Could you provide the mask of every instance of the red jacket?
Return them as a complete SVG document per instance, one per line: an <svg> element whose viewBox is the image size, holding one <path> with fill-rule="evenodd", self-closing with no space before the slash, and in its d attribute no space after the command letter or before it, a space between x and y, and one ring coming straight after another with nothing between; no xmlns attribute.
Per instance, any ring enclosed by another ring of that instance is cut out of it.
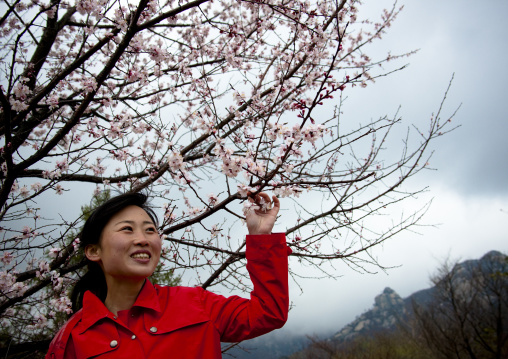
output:
<svg viewBox="0 0 508 359"><path fill-rule="evenodd" d="M46 359L76 359L96 357L105 358L222 358L220 342L236 342L256 337L283 326L287 319L289 301L288 294L288 265L287 256L291 250L286 246L284 234L247 236L247 268L254 286L250 300L234 296L228 298L208 292L199 287L163 287L146 282L131 309L118 312L118 317L114 316L92 292L86 292L83 301L83 308L75 314L57 334L51 343Z"/></svg>

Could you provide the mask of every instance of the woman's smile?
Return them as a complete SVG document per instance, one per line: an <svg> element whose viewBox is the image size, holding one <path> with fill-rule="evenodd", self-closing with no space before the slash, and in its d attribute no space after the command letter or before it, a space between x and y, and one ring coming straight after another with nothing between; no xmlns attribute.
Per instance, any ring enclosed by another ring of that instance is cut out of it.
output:
<svg viewBox="0 0 508 359"><path fill-rule="evenodd" d="M140 250L131 254L131 259L132 258L139 262L144 263L148 263L151 257L151 253L148 251L144 250Z"/></svg>

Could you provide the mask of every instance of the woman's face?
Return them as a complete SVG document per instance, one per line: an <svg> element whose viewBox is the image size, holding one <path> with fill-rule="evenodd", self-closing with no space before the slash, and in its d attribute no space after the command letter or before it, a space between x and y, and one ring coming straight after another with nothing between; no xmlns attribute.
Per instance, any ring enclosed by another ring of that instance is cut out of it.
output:
<svg viewBox="0 0 508 359"><path fill-rule="evenodd" d="M132 205L125 208L112 217L102 231L100 240L97 245L90 245L85 248L85 253L88 259L99 263L105 275L107 281L111 279L128 281L144 279L153 273L158 263L160 257L162 242L155 226L148 214L140 207Z"/></svg>

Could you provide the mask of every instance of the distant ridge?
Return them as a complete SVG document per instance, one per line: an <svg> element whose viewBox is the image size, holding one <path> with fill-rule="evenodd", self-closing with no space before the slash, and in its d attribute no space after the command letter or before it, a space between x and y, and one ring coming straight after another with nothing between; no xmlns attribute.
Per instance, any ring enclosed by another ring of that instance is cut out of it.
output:
<svg viewBox="0 0 508 359"><path fill-rule="evenodd" d="M397 326L404 322L412 312L413 302L423 306L432 300L435 287L426 288L415 292L405 298L401 298L399 294L391 288L387 287L380 294L375 297L373 307L360 315L354 320L329 337L315 339L331 341L339 343L348 341L358 336L366 336L397 329ZM272 334L241 343L243 349L236 348L223 354L223 358L248 359L281 359L292 358L295 353L302 352L310 342L309 338L305 335L288 335L282 332ZM457 280L461 281L467 279L470 272L479 266L483 266L489 263L498 262L506 257L501 252L493 250L488 252L479 259L467 260L454 265L454 270L458 273Z"/></svg>
<svg viewBox="0 0 508 359"><path fill-rule="evenodd" d="M329 339L341 342L349 340L359 335L370 335L382 331L396 329L398 324L403 323L412 310L412 305L413 301L420 305L427 304L433 297L433 293L436 287L432 287L418 291L403 299L392 289L387 286L382 293L375 297L374 306L369 310L359 316L336 333ZM494 262L498 261L505 256L501 252L493 250L487 253L479 259L467 260L456 264L455 270L460 274L457 279L462 280L467 279L472 268Z"/></svg>
<svg viewBox="0 0 508 359"><path fill-rule="evenodd" d="M395 327L397 323L405 317L407 311L405 307L405 301L392 289L387 286L382 293L376 296L373 308L360 315L352 322L343 327L340 331L333 335L332 339L338 341L344 341L352 339L358 335L366 335L383 330L389 330Z"/></svg>

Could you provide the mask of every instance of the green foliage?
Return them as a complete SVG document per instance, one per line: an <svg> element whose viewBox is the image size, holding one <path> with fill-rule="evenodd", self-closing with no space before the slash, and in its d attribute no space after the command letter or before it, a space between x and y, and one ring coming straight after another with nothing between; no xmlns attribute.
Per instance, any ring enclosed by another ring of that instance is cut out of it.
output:
<svg viewBox="0 0 508 359"><path fill-rule="evenodd" d="M95 209L104 203L111 198L111 194L110 190L106 190L93 196L90 204L81 206L81 217L84 223L90 216ZM84 260L84 255L83 251L78 251L74 253L70 260L70 264L78 263ZM77 237L78 233L71 232L67 237L67 243L70 243ZM77 270L78 275L82 275L85 269Z"/></svg>
<svg viewBox="0 0 508 359"><path fill-rule="evenodd" d="M90 216L95 209L104 203L111 198L111 194L110 190L106 190L102 192L93 196L92 200L90 205L83 205L81 208L82 217L85 222Z"/></svg>
<svg viewBox="0 0 508 359"><path fill-rule="evenodd" d="M174 276L174 269L165 269L164 262L160 261L151 277L149 278L152 283L167 286L177 286L181 284L181 276Z"/></svg>

